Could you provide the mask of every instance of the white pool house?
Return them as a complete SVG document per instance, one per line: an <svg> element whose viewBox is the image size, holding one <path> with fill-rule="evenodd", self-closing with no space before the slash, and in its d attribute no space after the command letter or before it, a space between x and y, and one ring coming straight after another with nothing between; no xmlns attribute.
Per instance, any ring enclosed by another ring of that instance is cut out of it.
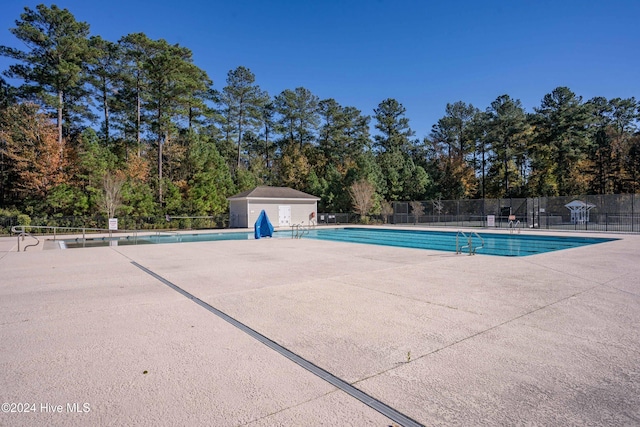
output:
<svg viewBox="0 0 640 427"><path fill-rule="evenodd" d="M253 226L261 211L265 210L270 221L276 227L288 227L295 224L307 225L316 223L318 197L286 187L259 186L253 189L240 193L228 198L230 213L230 228L248 228Z"/></svg>

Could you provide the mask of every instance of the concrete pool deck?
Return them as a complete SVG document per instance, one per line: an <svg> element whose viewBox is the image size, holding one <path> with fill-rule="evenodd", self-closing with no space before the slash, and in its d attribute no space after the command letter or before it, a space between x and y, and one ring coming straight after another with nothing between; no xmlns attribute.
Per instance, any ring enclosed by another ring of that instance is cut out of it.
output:
<svg viewBox="0 0 640 427"><path fill-rule="evenodd" d="M522 258L458 255L443 252L313 240L272 239L133 246L15 252L16 238L0 238L0 403L35 404L35 412L0 413L0 425L214 425L231 426L394 425L391 420L265 346L131 263L139 264L292 351L424 425L639 425L640 415L640 235L586 234L593 237L615 237L621 240Z"/></svg>

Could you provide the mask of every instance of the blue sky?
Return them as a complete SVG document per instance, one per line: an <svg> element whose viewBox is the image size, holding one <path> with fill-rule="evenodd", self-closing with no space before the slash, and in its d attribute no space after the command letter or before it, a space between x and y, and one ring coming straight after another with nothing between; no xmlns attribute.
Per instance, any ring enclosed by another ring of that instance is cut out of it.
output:
<svg viewBox="0 0 640 427"><path fill-rule="evenodd" d="M194 62L208 73L217 89L224 87L227 72L241 65L251 69L259 85L274 97L283 90L304 86L321 98L334 98L344 106L354 106L369 116L382 100L391 97L403 104L416 137L423 138L444 112L447 103L464 101L484 110L498 95L507 94L521 101L528 112L539 106L543 96L559 86L567 86L586 101L595 96L640 98L640 0L507 0L499 1L319 0L309 1L269 0L188 1L61 0L53 3L72 12L77 20L90 23L92 34L114 41L129 33L139 32L190 48L194 54ZM0 9L0 44L21 47L9 31L26 5L33 8L42 1L3 0ZM0 57L0 70L5 70L11 61Z"/></svg>

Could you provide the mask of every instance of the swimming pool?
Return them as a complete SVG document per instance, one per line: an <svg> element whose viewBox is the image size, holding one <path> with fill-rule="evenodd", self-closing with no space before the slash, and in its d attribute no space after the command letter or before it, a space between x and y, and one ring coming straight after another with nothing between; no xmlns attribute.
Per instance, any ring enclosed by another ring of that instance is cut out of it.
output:
<svg viewBox="0 0 640 427"><path fill-rule="evenodd" d="M463 253L467 251L468 238L456 232L448 231L400 230L395 229L350 227L345 228L313 229L303 236L312 239L424 249L452 252L456 252L457 242ZM471 238L476 254L514 257L531 255L617 240L613 238L604 238L569 236L553 236L530 234L512 234L478 233ZM64 240L64 247L69 248L120 245L198 242L224 240L253 240L253 233L245 232L219 232L215 233L185 234L169 233L137 237L100 238L88 239L83 243L82 239ZM292 234L288 231L278 231L274 233L274 238L291 238ZM468 237L473 232L466 232Z"/></svg>
<svg viewBox="0 0 640 427"><path fill-rule="evenodd" d="M467 245L467 238L453 231L435 231L378 229L351 227L336 229L319 229L310 231L309 237L324 240L339 241L436 250L454 252L456 251L456 235L461 246ZM569 236L553 236L529 234L513 234L477 233L480 239L473 235L473 246L478 248L476 254L503 256L525 256L617 240L612 238L600 238ZM466 252L468 248L463 248L461 252ZM467 237L473 232L466 232Z"/></svg>
<svg viewBox="0 0 640 427"><path fill-rule="evenodd" d="M83 238L69 239L63 240L61 246L68 249L77 248L136 245L153 244L184 243L226 240L254 240L253 233L243 232L226 232L189 234L185 233L172 233L160 232L160 233L149 235L144 234L112 237L100 237L81 239ZM283 234L276 237L285 237Z"/></svg>

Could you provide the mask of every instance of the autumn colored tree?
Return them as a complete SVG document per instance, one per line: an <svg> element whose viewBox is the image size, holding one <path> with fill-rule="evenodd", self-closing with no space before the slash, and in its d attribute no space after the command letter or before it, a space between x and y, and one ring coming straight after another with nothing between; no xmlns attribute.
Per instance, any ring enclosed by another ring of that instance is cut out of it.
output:
<svg viewBox="0 0 640 427"><path fill-rule="evenodd" d="M278 173L280 180L280 185L289 187L303 191L306 185L308 177L311 171L311 167L308 158L305 153L301 150L299 146L294 144L286 147L278 164Z"/></svg>
<svg viewBox="0 0 640 427"><path fill-rule="evenodd" d="M121 171L113 171L115 172L108 171L103 178L103 190L101 202L104 212L107 214L108 218L114 218L117 210L122 206L123 197L122 192L123 186L126 180L125 174Z"/></svg>
<svg viewBox="0 0 640 427"><path fill-rule="evenodd" d="M363 217L367 216L371 210L374 202L375 188L371 183L363 179L352 184L349 188L349 194L350 194L354 211Z"/></svg>
<svg viewBox="0 0 640 427"><path fill-rule="evenodd" d="M390 217L393 215L394 211L393 207L390 202L384 201L381 204L380 210L380 214L382 215L384 223L387 223Z"/></svg>
<svg viewBox="0 0 640 427"><path fill-rule="evenodd" d="M0 112L0 140L2 144L0 148L0 153L5 161L3 169L5 179L12 195L11 199L15 201L22 200L45 199L57 185L64 183L67 179L65 155L66 151L65 145L60 146L56 126L52 124L46 115L39 111L39 107L34 104L16 104Z"/></svg>
<svg viewBox="0 0 640 427"><path fill-rule="evenodd" d="M423 203L420 201L413 201L409 202L409 206L410 204L412 214L414 218L414 224L418 224L420 216L424 215L425 209Z"/></svg>

